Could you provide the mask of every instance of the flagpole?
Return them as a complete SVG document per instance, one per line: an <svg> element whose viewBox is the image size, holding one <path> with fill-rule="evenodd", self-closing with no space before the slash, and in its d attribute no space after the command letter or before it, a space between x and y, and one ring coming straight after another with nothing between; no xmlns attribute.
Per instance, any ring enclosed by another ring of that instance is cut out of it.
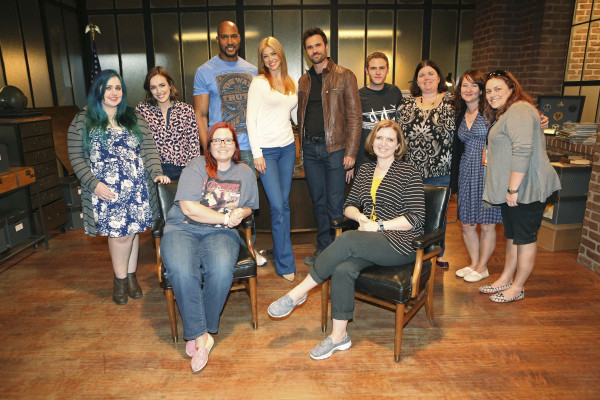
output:
<svg viewBox="0 0 600 400"><path fill-rule="evenodd" d="M101 70L99 59L97 54L95 38L96 38L96 33L101 34L100 29L98 26L92 23L90 23L86 26L85 33L90 33L91 40L92 46L91 58L90 85L92 84L95 77Z"/></svg>

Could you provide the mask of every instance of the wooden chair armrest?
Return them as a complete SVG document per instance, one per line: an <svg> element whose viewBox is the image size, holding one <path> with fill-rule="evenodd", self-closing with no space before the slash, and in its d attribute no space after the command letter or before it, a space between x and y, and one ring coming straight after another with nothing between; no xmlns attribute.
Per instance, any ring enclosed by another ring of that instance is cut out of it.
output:
<svg viewBox="0 0 600 400"><path fill-rule="evenodd" d="M241 227L244 228L252 228L254 225L254 218L253 213L248 216L244 218L240 224Z"/></svg>
<svg viewBox="0 0 600 400"><path fill-rule="evenodd" d="M415 298L419 293L419 289L421 273L424 261L434 258L441 252L441 246L434 246L433 250L426 253L423 248L417 249L416 256L415 264L413 272L411 279L411 284L412 288L411 293L411 298ZM435 265L432 265L431 270L431 274L429 279L433 279L434 275L433 273Z"/></svg>
<svg viewBox="0 0 600 400"><path fill-rule="evenodd" d="M250 253L256 261L256 252L253 245L252 240L252 229L254 226L254 214L252 213L243 219L239 226L243 233L246 246Z"/></svg>
<svg viewBox="0 0 600 400"><path fill-rule="evenodd" d="M356 226L356 221L352 220L345 216L340 218L334 219L330 221L330 227L333 229L338 229L351 228Z"/></svg>
<svg viewBox="0 0 600 400"><path fill-rule="evenodd" d="M161 217L159 217L154 223L151 230L152 237L155 239L163 237L162 236L163 231L165 224L165 220Z"/></svg>
<svg viewBox="0 0 600 400"><path fill-rule="evenodd" d="M158 279L159 283L162 283L162 273L161 275L162 259L161 253L160 251L161 237L157 237L156 239L155 237L156 256L157 260L157 269Z"/></svg>
<svg viewBox="0 0 600 400"><path fill-rule="evenodd" d="M345 217L338 218L330 221L330 228L334 229L335 233L334 237L337 238L342 233L343 229L355 229L359 226L357 222L348 218L344 216Z"/></svg>

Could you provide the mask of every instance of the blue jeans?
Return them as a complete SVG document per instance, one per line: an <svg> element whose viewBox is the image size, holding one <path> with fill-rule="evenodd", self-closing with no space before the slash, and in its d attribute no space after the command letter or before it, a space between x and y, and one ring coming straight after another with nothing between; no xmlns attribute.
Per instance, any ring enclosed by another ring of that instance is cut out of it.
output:
<svg viewBox="0 0 600 400"><path fill-rule="evenodd" d="M303 142L303 153L304 167L308 189L313 203L313 213L317 228L317 251L322 251L334 240L330 226L330 220L342 217L345 191L345 176L346 172L343 165L343 161L345 150L327 153L326 144L317 144L307 141Z"/></svg>
<svg viewBox="0 0 600 400"><path fill-rule="evenodd" d="M283 275L294 273L296 269L290 234L290 216L289 199L294 167L296 150L294 141L285 147L261 148L266 163L265 174L259 173L264 189L270 204L271 226L274 247L273 251L277 274Z"/></svg>
<svg viewBox="0 0 600 400"><path fill-rule="evenodd" d="M441 176L425 178L423 180L423 184L426 184L446 187L450 187L450 174ZM437 257L443 257L445 250L445 238L441 243L441 253ZM446 228L446 218L443 222L443 227Z"/></svg>
<svg viewBox="0 0 600 400"><path fill-rule="evenodd" d="M175 229L165 232L162 238L160 247L168 278L171 282L182 318L185 340L193 340L207 332L214 333L218 331L220 315L232 284L234 268L238 258L240 241L237 230L185 224L178 224Z"/></svg>

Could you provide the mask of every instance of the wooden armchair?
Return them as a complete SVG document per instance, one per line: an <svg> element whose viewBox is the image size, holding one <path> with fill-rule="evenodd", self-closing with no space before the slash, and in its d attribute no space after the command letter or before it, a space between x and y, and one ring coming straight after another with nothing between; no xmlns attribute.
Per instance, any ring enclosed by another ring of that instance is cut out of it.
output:
<svg viewBox="0 0 600 400"><path fill-rule="evenodd" d="M177 318L175 310L175 301L172 284L167 278L165 269L160 252L160 245L167 214L173 204L177 189L178 182L173 180L170 184L164 185L157 185L157 190L161 216L155 223L152 229L152 235L155 241L157 264L158 279L161 287L163 288L166 300L172 339L175 344L178 340L177 323ZM253 214L241 221L240 228L243 232L245 239L246 247L240 243L240 249L237 263L234 270L233 283L230 291L245 290L250 298L251 305L252 323L253 328L256 329L258 324L257 309L257 292L256 288L257 276L257 265L255 259L255 251L252 242L251 231L254 224Z"/></svg>
<svg viewBox="0 0 600 400"><path fill-rule="evenodd" d="M396 363L400 360L403 327L424 304L429 322L434 322L433 299L434 275L435 270L432 266L441 250L440 245L445 233L444 222L450 195L450 188L428 185L424 185L426 213L424 234L415 238L412 244L416 251L417 256L414 264L407 264L394 267L374 265L363 270L355 282L355 297L384 307L395 311L395 333L394 354ZM327 329L329 294L329 280L322 284L322 329L324 333ZM330 226L336 230L336 237L340 235L343 228L356 227L356 222L344 217L332 221Z"/></svg>

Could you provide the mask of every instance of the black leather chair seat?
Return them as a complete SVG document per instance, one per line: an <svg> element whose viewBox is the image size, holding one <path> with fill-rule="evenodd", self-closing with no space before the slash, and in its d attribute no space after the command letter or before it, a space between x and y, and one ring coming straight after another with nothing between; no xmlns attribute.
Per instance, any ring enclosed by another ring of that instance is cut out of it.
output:
<svg viewBox="0 0 600 400"><path fill-rule="evenodd" d="M355 290L372 296L380 298L400 304L406 304L411 298L412 285L411 280L414 268L414 263L397 266L383 266L375 265L362 270L355 284ZM427 279L431 270L431 262L428 260L424 262L420 277L419 291L423 290L427 283Z"/></svg>
<svg viewBox="0 0 600 400"><path fill-rule="evenodd" d="M257 265L254 259L247 248L243 246L240 246L240 249L237 263L234 269L233 279L243 279L257 276ZM163 263L161 270L161 275L162 279L161 283L161 287L168 290L173 288L171 283L166 274L166 270Z"/></svg>

